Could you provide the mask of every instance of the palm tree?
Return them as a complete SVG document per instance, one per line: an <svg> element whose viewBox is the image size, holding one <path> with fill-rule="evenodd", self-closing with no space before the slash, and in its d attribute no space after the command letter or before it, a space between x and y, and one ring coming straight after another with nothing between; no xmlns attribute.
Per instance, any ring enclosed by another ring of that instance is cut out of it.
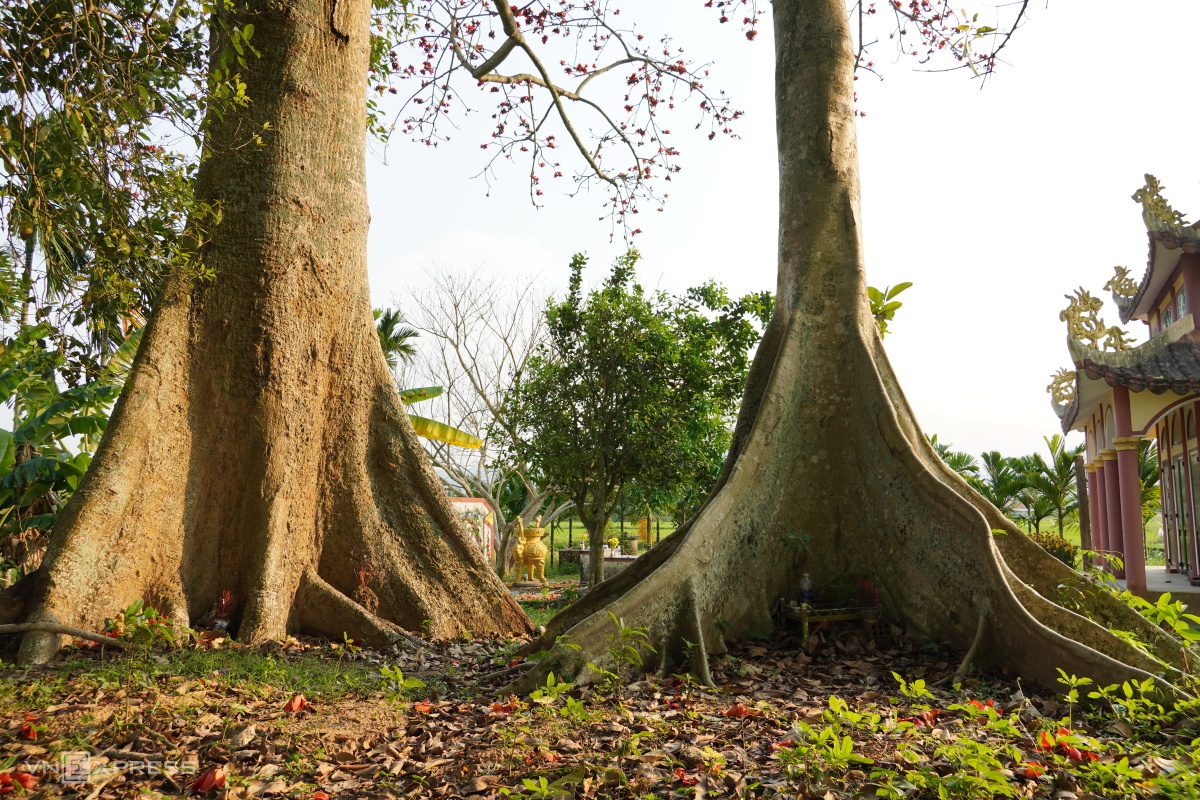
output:
<svg viewBox="0 0 1200 800"><path fill-rule="evenodd" d="M1158 458L1158 450L1155 442L1147 439L1138 441L1138 469L1141 488L1141 504L1143 525L1161 513L1161 488L1158 484L1160 476Z"/></svg>
<svg viewBox="0 0 1200 800"><path fill-rule="evenodd" d="M415 343L411 341L419 336L419 332L405 324L401 312L397 309L375 309L373 313L381 346L389 367L394 370L401 363L410 363L417 354Z"/></svg>
<svg viewBox="0 0 1200 800"><path fill-rule="evenodd" d="M1056 509L1048 497L1031 485L1027 485L1018 492L1018 499L1024 507L1024 515L1026 526L1031 534L1040 531L1040 522L1055 513ZM1061 521L1060 523L1060 538L1061 536Z"/></svg>
<svg viewBox="0 0 1200 800"><path fill-rule="evenodd" d="M995 506L1009 517L1013 514L1021 491L1025 486L1019 459L1008 458L995 451L988 451L981 455L983 473L982 477L972 477L967 480Z"/></svg>
<svg viewBox="0 0 1200 800"><path fill-rule="evenodd" d="M1041 496L1057 518L1058 536L1063 537L1065 516L1078 506L1075 460L1084 450L1083 444L1072 448L1067 447L1063 436L1057 434L1049 437L1043 437L1049 451L1049 460L1038 453L1023 459L1024 477L1028 490Z"/></svg>
<svg viewBox="0 0 1200 800"><path fill-rule="evenodd" d="M927 437L937 453L948 466L963 477L967 479L978 476L979 467L975 458L968 453L952 450L951 444L939 442L937 434L927 435Z"/></svg>

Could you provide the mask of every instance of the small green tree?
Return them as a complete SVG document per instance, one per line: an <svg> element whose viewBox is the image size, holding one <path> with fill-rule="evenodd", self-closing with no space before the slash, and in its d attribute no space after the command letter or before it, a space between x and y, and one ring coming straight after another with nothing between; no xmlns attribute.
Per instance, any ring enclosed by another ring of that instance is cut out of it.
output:
<svg viewBox="0 0 1200 800"><path fill-rule="evenodd" d="M690 291L684 299L648 293L632 280L639 254L632 250L617 260L605 285L583 296L581 274L587 260L581 253L572 259L569 295L562 301L551 301L547 311L548 338L506 400L522 434L511 446L513 457L525 460L572 501L595 549L602 547L606 523L623 496L635 490L639 499L669 496L711 472L714 438L726 437L748 366L749 349L760 337L755 322L770 317L771 297L765 292L732 302L721 288L711 283ZM592 581L602 580L603 563L591 558Z"/></svg>

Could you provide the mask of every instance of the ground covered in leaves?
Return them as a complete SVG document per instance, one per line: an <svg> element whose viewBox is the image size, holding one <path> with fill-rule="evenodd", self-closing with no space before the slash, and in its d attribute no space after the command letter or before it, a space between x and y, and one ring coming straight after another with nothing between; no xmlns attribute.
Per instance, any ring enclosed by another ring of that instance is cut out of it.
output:
<svg viewBox="0 0 1200 800"><path fill-rule="evenodd" d="M0 795L99 799L190 795L223 800L242 798L549 798L734 797L747 798L971 798L1020 797L1060 800L1111 798L1200 798L1200 725L1196 707L1163 710L1134 687L1074 687L1080 700L1097 693L1087 714L1063 694L1035 692L997 677L950 685L958 655L896 643L878 646L851 629L823 631L804 645L793 635L743 642L713 666L718 689L700 687L686 675L581 689L554 682L527 699L496 694L512 673L515 642L432 642L422 653L357 651L352 645L297 641L257 648L237 647L210 636L197 645L117 654L78 649L56 666L27 670L6 666L0 676Z"/></svg>

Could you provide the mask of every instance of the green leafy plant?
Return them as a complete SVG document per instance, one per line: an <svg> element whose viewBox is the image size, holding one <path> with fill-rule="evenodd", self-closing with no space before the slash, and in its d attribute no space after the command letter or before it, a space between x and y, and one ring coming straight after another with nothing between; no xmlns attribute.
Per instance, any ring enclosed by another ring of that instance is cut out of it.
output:
<svg viewBox="0 0 1200 800"><path fill-rule="evenodd" d="M109 619L104 627L104 631L141 647L149 648L159 645L174 647L179 646L181 635L185 633L190 636L191 630L177 630L173 622L162 616L155 608L145 605L143 600L139 599L132 602L118 617Z"/></svg>
<svg viewBox="0 0 1200 800"><path fill-rule="evenodd" d="M623 675L644 664L641 650L656 651L649 643L649 634L646 628L628 626L612 612L608 612L617 632L605 635L610 645L604 650L613 666L612 671L600 665L589 663L588 665L599 677L596 684L602 693L613 695L618 694L623 683Z"/></svg>
<svg viewBox="0 0 1200 800"><path fill-rule="evenodd" d="M896 312L903 304L895 299L899 294L912 286L913 282L903 282L892 286L886 287L882 290L869 286L867 291L871 312L878 326L881 338L887 335L888 329L888 323L893 320Z"/></svg>
<svg viewBox="0 0 1200 800"><path fill-rule="evenodd" d="M552 671L547 676L545 685L529 694L531 701L541 705L553 705L560 697L568 692L573 688L573 684L565 682L559 682Z"/></svg>
<svg viewBox="0 0 1200 800"><path fill-rule="evenodd" d="M391 666L385 665L378 670L385 681L385 690L390 700L397 702L405 701L412 690L425 688L426 684L418 678L406 676L398 666Z"/></svg>

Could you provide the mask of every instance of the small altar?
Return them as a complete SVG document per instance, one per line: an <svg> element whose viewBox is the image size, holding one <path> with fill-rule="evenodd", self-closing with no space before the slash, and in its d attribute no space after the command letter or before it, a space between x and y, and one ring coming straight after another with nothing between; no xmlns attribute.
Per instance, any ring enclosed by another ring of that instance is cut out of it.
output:
<svg viewBox="0 0 1200 800"><path fill-rule="evenodd" d="M609 579L625 568L639 557L635 555L621 555L613 554L611 552L603 557L604 565L604 580ZM592 551L585 549L579 552L580 576L579 586L587 586L590 578L590 562Z"/></svg>

